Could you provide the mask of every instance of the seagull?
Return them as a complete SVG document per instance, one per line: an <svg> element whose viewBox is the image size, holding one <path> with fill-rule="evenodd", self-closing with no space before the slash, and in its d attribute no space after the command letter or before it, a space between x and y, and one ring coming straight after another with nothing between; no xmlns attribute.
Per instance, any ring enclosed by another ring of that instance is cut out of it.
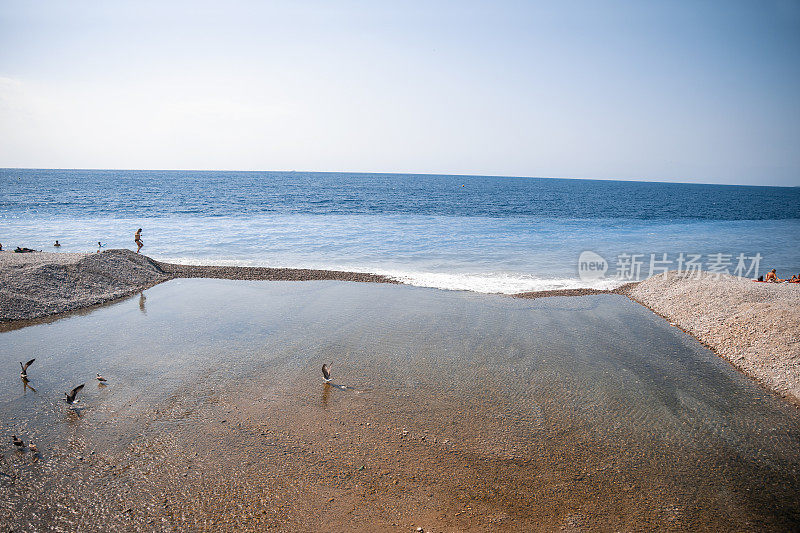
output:
<svg viewBox="0 0 800 533"><path fill-rule="evenodd" d="M96 375L96 379L100 382L107 382L107 379L102 376L98 373Z"/></svg>
<svg viewBox="0 0 800 533"><path fill-rule="evenodd" d="M73 389L68 393L64 392L66 397L65 399L66 403L71 405L80 401L75 399L78 392L83 388L85 384L81 384Z"/></svg>
<svg viewBox="0 0 800 533"><path fill-rule="evenodd" d="M327 364L323 364L322 368L322 372L324 379L325 382L327 383L331 381L330 374L330 370L328 365Z"/></svg>
<svg viewBox="0 0 800 533"><path fill-rule="evenodd" d="M18 363L21 365L21 371L20 375L23 379L27 379L27 369L35 360L35 358L34 358L23 364L22 362Z"/></svg>
<svg viewBox="0 0 800 533"><path fill-rule="evenodd" d="M20 449L21 449L24 445L23 441L16 436L17 435L12 435L12 441L14 445Z"/></svg>

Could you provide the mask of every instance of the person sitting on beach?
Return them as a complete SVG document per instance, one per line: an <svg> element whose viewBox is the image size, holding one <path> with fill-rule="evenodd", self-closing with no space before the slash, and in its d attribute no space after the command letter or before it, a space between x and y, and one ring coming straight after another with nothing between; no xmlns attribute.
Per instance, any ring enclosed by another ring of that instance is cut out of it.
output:
<svg viewBox="0 0 800 533"><path fill-rule="evenodd" d="M56 240L53 246L55 247L59 247L61 246L59 242L57 241L59 240Z"/></svg>
<svg viewBox="0 0 800 533"><path fill-rule="evenodd" d="M782 281L777 278L776 271L775 269L772 269L767 275L765 279L764 280L765 282L769 282L776 283Z"/></svg>
<svg viewBox="0 0 800 533"><path fill-rule="evenodd" d="M800 273L796 275L794 275L787 281L790 283L800 283Z"/></svg>
<svg viewBox="0 0 800 533"><path fill-rule="evenodd" d="M98 242L98 248L97 253L100 253L102 248L106 246L99 241Z"/></svg>
<svg viewBox="0 0 800 533"><path fill-rule="evenodd" d="M138 248L136 253L139 253L142 247L143 247L143 243L141 239L141 236L142 228L139 228L136 232L134 237L135 243L136 243Z"/></svg>

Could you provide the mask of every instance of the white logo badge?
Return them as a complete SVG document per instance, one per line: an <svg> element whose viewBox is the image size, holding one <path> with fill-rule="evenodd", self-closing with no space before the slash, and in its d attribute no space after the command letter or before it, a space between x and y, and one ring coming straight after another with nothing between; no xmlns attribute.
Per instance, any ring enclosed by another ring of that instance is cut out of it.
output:
<svg viewBox="0 0 800 533"><path fill-rule="evenodd" d="M578 266L578 272L579 276L582 281L591 281L601 279L604 277L608 269L608 264L604 258L595 252L589 251L584 251L579 255Z"/></svg>

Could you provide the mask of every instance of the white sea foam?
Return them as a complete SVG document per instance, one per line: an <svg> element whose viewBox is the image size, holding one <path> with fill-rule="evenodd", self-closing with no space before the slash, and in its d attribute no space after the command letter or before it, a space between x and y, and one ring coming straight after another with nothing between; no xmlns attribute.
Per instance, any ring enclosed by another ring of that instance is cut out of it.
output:
<svg viewBox="0 0 800 533"><path fill-rule="evenodd" d="M612 289L623 284L617 279L604 279L585 282L577 278L543 278L528 274L500 273L474 274L467 273L417 272L392 272L379 272L399 281L410 285L450 290L470 291L481 293L489 293L512 294L537 291L586 288L601 289Z"/></svg>

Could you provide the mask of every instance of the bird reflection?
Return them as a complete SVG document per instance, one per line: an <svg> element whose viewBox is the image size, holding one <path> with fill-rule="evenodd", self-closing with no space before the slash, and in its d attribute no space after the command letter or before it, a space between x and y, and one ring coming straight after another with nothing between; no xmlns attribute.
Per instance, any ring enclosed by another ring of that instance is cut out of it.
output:
<svg viewBox="0 0 800 533"><path fill-rule="evenodd" d="M143 292L140 293L139 304L139 308L142 313L145 314L147 313L145 305L146 299L146 297Z"/></svg>
<svg viewBox="0 0 800 533"><path fill-rule="evenodd" d="M327 408L331 389L337 389L343 391L352 391L359 395L361 393L372 389L359 389L345 385L333 384L330 371L330 366L327 364L323 364L322 368L323 380L324 381L322 397L322 403L323 407Z"/></svg>
<svg viewBox="0 0 800 533"><path fill-rule="evenodd" d="M78 422L81 417L81 413L84 408L74 407L66 410L68 422L73 423Z"/></svg>
<svg viewBox="0 0 800 533"><path fill-rule="evenodd" d="M331 390L336 389L342 391L353 391L357 393L361 393L362 391L349 386L334 384L326 381L323 385L322 399L321 397L323 407L327 408L330 396Z"/></svg>
<svg viewBox="0 0 800 533"><path fill-rule="evenodd" d="M323 386L322 401L322 403L323 407L327 408L329 399L331 386L330 383L325 382Z"/></svg>
<svg viewBox="0 0 800 533"><path fill-rule="evenodd" d="M33 393L37 392L35 388L31 386L29 381L25 378L21 378L21 380L23 384L23 395L27 394L26 393L29 388Z"/></svg>

